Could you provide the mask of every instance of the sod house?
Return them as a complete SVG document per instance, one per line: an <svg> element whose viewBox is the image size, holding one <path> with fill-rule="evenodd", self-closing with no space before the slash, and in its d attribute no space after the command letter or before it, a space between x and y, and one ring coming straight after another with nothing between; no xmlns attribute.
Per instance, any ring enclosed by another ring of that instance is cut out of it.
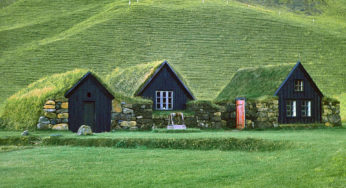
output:
<svg viewBox="0 0 346 188"><path fill-rule="evenodd" d="M112 101L114 97L110 91L90 72L88 72L71 88L66 92L65 97L68 98L69 105L68 108L69 115L68 120L69 126L69 130L76 132L81 125L86 125L91 126L93 132L99 132L110 131L111 127L111 121Z"/></svg>
<svg viewBox="0 0 346 188"><path fill-rule="evenodd" d="M153 100L153 110L182 110L186 108L186 103L190 100L194 100L195 98L190 90L183 82L173 68L169 65L167 61L164 61L156 70L152 75L148 76L139 89L135 94L135 96L139 96Z"/></svg>
<svg viewBox="0 0 346 188"><path fill-rule="evenodd" d="M278 113L267 113L277 117L278 123L308 123L321 122L321 103L323 95L315 83L300 62L297 62L292 70L292 65L271 66L256 68L239 69L230 82L219 95L217 98L218 101L231 101L238 97L245 97L249 99L259 100L267 98L274 98L274 100L278 100L278 105L273 106L278 109ZM267 107L258 110L257 114L271 107L265 106ZM254 119L262 119L266 117L257 117ZM268 110L271 111L277 111L276 109Z"/></svg>

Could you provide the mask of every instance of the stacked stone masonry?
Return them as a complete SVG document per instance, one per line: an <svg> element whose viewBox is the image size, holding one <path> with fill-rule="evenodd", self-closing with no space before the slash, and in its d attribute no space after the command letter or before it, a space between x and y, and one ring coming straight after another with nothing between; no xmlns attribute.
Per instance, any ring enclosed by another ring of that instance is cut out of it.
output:
<svg viewBox="0 0 346 188"><path fill-rule="evenodd" d="M217 105L208 101L200 101L197 103L190 103L187 105L187 109L194 112L194 119L190 119L186 121L186 124L190 127L191 127L189 123L199 128L204 128L202 129L208 128L215 129L226 128L227 124L227 122L221 118L222 114L225 110L226 109L222 106Z"/></svg>
<svg viewBox="0 0 346 188"><path fill-rule="evenodd" d="M120 105L116 102L113 102L112 119L112 129L119 129L136 130L140 129L143 130L147 130L151 129L153 125L152 112L152 104L126 104L125 102L121 102Z"/></svg>
<svg viewBox="0 0 346 188"><path fill-rule="evenodd" d="M338 101L322 101L322 123L323 123L327 126L340 126L342 125L341 121L340 112L340 102Z"/></svg>
<svg viewBox="0 0 346 188"><path fill-rule="evenodd" d="M38 129L43 129L64 130L68 130L68 102L65 100L47 100L44 105L43 108L43 116L40 116L37 126Z"/></svg>
<svg viewBox="0 0 346 188"><path fill-rule="evenodd" d="M234 102L221 103L215 104L211 102L200 101L197 103L187 103L187 111L192 111L194 115L186 116L184 118L185 123L189 128L216 129L222 128L225 129L231 129L236 127L236 107ZM168 117L153 117L152 104L127 104L124 102L119 103L115 101L113 102L112 117L112 129L141 130L150 130L153 126L157 128L165 128L168 123ZM247 100L245 109L246 113L246 128L270 128L278 126L278 118L279 114L278 109L278 99L274 99L270 100L260 101ZM68 102L65 100L47 100L43 107L43 116L40 116L37 126L38 129L68 130ZM340 109L340 102L336 101L322 101L322 122L327 126L341 126Z"/></svg>
<svg viewBox="0 0 346 188"><path fill-rule="evenodd" d="M278 125L278 100L274 99L273 100L259 101L246 101L245 110L245 117L246 121L245 124L245 128L249 129L256 128L266 128L277 127ZM225 111L222 112L222 120L226 121L227 123L227 128L236 128L236 107L235 102L229 102L220 104L219 105L224 106L225 110Z"/></svg>

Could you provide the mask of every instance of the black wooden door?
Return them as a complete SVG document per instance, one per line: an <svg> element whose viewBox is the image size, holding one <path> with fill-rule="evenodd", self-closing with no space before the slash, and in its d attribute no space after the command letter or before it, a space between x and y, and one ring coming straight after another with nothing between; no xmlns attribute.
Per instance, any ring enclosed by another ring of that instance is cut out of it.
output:
<svg viewBox="0 0 346 188"><path fill-rule="evenodd" d="M83 120L83 124L86 125L87 125L91 127L94 132L95 128L95 102L91 102L87 101L89 102L84 102L84 107Z"/></svg>

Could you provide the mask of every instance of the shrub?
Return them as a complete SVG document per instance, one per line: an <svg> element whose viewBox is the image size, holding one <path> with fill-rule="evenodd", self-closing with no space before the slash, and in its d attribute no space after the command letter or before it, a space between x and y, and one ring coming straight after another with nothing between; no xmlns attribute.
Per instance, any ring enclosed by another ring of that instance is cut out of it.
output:
<svg viewBox="0 0 346 188"><path fill-rule="evenodd" d="M11 145L20 146L33 145L38 143L41 139L39 137L35 136L19 136L21 137L15 136L10 136L12 137L8 137L0 138L0 145Z"/></svg>
<svg viewBox="0 0 346 188"><path fill-rule="evenodd" d="M100 138L83 139L75 138L68 138L48 137L43 139L43 145L59 145L82 146L106 147L129 148L150 148L173 149L180 149L203 150L211 150L215 149L222 150L230 150L253 151L270 151L287 148L292 146L288 142L284 141L273 141L261 139L245 138L247 139L229 138L199 138L187 139L181 138L177 139L171 138L120 138L122 139Z"/></svg>

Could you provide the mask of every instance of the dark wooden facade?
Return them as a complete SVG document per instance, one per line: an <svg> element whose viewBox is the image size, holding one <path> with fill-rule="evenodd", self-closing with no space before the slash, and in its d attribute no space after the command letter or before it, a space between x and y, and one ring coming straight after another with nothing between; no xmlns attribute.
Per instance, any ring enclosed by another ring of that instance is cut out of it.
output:
<svg viewBox="0 0 346 188"><path fill-rule="evenodd" d="M76 132L81 125L88 125L92 127L93 132L101 132L110 131L111 125L111 119L112 101L114 98L112 94L93 76L91 72L89 72L81 78L70 90L66 92L65 97L68 98L69 104L69 119L68 117L69 125L69 130Z"/></svg>
<svg viewBox="0 0 346 188"><path fill-rule="evenodd" d="M299 61L292 70L276 92L275 95L279 97L279 120L278 118L279 123L312 123L321 121L321 102L323 95L305 69ZM287 106L286 106L289 101L296 101L296 117L291 117L287 115ZM310 117L303 116L302 105L304 101L311 101L311 113ZM303 91L295 91L295 81L303 81Z"/></svg>
<svg viewBox="0 0 346 188"><path fill-rule="evenodd" d="M140 90L135 95L140 96L153 100L153 109L158 110L156 107L156 91L173 91L173 109L170 110L181 110L186 109L186 103L190 100L194 100L195 98L188 88L184 84L176 73L170 65L165 60L150 78L148 78Z"/></svg>

